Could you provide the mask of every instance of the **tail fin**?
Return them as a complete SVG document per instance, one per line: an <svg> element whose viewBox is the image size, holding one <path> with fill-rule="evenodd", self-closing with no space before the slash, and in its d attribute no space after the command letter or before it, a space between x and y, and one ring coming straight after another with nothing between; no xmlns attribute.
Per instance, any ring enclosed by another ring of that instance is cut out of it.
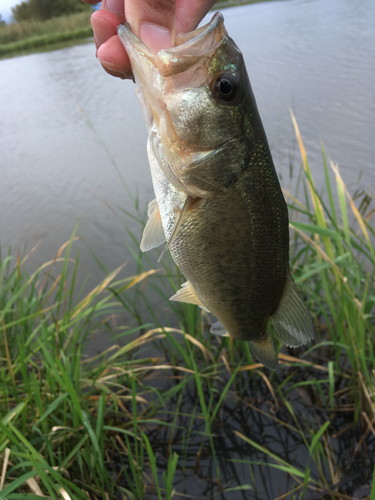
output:
<svg viewBox="0 0 375 500"><path fill-rule="evenodd" d="M276 370L278 363L278 359L272 339L270 338L268 334L264 334L258 341L251 341L249 342L251 350L258 360L260 362L265 366L271 369Z"/></svg>
<svg viewBox="0 0 375 500"><path fill-rule="evenodd" d="M314 335L312 320L310 315L300 296L296 286L291 275L288 272L285 288L278 308L271 318L273 325L284 344L290 347L297 347L305 344L313 339Z"/></svg>

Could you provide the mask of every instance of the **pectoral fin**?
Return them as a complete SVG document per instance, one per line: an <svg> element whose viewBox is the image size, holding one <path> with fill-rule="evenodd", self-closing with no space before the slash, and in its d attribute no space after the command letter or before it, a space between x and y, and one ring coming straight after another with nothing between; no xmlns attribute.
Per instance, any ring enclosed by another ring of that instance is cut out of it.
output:
<svg viewBox="0 0 375 500"><path fill-rule="evenodd" d="M250 347L253 353L260 363L261 362L265 366L273 370L277 369L278 363L278 358L273 341L268 334L264 334L259 340L255 341L249 341Z"/></svg>
<svg viewBox="0 0 375 500"><path fill-rule="evenodd" d="M148 217L150 217L152 213L155 209L157 207L158 209L158 206L156 198L155 197L148 205L148 209L147 213Z"/></svg>
<svg viewBox="0 0 375 500"><path fill-rule="evenodd" d="M271 318L273 325L284 344L290 347L297 347L305 344L313 339L314 335L312 320L301 298L291 275L288 274L283 294L278 308Z"/></svg>
<svg viewBox="0 0 375 500"><path fill-rule="evenodd" d="M174 226L171 234L167 242L166 246L158 259L158 262L160 262L166 252L173 241L177 235L186 213L189 209L193 203L193 199L189 196L187 196L184 204L182 209L178 211L178 212Z"/></svg>
<svg viewBox="0 0 375 500"><path fill-rule="evenodd" d="M183 302L197 305L204 309L205 311L210 312L203 304L197 296L190 282L188 281L181 285L181 289L176 292L169 300Z"/></svg>
<svg viewBox="0 0 375 500"><path fill-rule="evenodd" d="M146 252L161 245L166 239L164 234L159 208L155 198L153 201L149 203L148 210L148 214L149 218L145 227L140 245L141 252Z"/></svg>
<svg viewBox="0 0 375 500"><path fill-rule="evenodd" d="M210 331L213 334L217 336L224 337L230 337L230 336L225 327L218 321L211 326Z"/></svg>

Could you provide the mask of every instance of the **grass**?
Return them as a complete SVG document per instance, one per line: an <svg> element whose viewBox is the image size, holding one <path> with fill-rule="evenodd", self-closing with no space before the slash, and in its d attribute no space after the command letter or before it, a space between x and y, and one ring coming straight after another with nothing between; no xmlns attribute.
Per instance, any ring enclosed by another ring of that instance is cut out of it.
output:
<svg viewBox="0 0 375 500"><path fill-rule="evenodd" d="M61 42L87 38L93 36L90 21L90 17L92 12L90 8L86 11L53 18L46 21L31 20L8 24L0 27L0 56L34 49L38 47L47 46Z"/></svg>
<svg viewBox="0 0 375 500"><path fill-rule="evenodd" d="M165 300L182 281L169 256L163 259L163 269L155 271L151 257L140 253L134 235L131 249L139 267L137 276L125 277L121 267L109 274L85 297L76 282L80 254L72 257L78 244L75 235L59 249L56 258L29 275L23 269L26 260L5 255L0 262L0 498L29 500L44 496L54 499L134 499L211 498L215 496L228 499L269 498L287 499L352 498L356 492L374 500L375 402L374 303L374 230L371 223L373 201L368 193L358 192L350 196L335 164L328 165L323 151L326 190L324 198L316 189L298 129L295 125L302 156L302 167L299 182L300 197L286 193L291 217L291 268L316 325L316 338L312 344L294 351L283 347L279 355L280 368L272 373L253 359L247 343L213 337L207 330L212 318L194 305L170 303L178 324L166 325L149 305L150 323L145 324L139 311L151 287ZM87 342L94 333L112 337L113 347L90 358L85 355ZM132 216L144 224L142 212Z"/></svg>

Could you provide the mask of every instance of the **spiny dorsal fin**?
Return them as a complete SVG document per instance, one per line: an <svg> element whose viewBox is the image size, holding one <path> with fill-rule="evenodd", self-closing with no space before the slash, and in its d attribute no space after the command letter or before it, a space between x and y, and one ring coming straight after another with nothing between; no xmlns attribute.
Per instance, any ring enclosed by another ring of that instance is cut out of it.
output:
<svg viewBox="0 0 375 500"><path fill-rule="evenodd" d="M313 339L314 335L312 320L310 315L300 296L296 286L291 275L288 273L286 282L282 297L277 310L271 318L273 325L284 344L290 347L297 347L305 344Z"/></svg>
<svg viewBox="0 0 375 500"><path fill-rule="evenodd" d="M152 249L157 247L161 244L166 240L163 229L159 208L155 198L154 200L149 203L148 210L148 214L149 218L145 227L140 245L141 252L146 252Z"/></svg>
<svg viewBox="0 0 375 500"><path fill-rule="evenodd" d="M230 337L230 336L226 329L222 324L222 323L218 321L211 326L210 331L213 334L217 336L224 337Z"/></svg>
<svg viewBox="0 0 375 500"><path fill-rule="evenodd" d="M203 304L196 294L190 282L188 281L181 285L181 289L176 292L169 300L174 301L183 302L197 305L204 309L205 311L210 312Z"/></svg>
<svg viewBox="0 0 375 500"><path fill-rule="evenodd" d="M253 353L260 363L261 362L265 366L273 370L277 369L278 363L278 358L273 341L268 334L264 334L259 340L255 341L249 341L250 347Z"/></svg>
<svg viewBox="0 0 375 500"><path fill-rule="evenodd" d="M189 196L187 196L182 209L179 210L177 214L175 223L171 234L167 242L166 246L158 259L158 262L160 262L166 252L173 241L177 235L186 213L189 209L193 203L193 199Z"/></svg>

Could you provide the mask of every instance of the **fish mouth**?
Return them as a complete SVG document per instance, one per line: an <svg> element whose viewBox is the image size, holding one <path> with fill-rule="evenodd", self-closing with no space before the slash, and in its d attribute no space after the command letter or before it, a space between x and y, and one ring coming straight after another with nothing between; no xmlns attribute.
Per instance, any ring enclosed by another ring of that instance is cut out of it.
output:
<svg viewBox="0 0 375 500"><path fill-rule="evenodd" d="M210 143L197 145L192 141L187 140L182 131L184 127L175 125L179 115L175 111L184 102L189 106L189 96L198 88L200 92L204 86L208 87L208 83L212 77L211 72L217 73L220 62L215 60L215 54L228 39L222 13L216 12L209 23L191 32L177 34L172 48L164 49L155 54L133 33L128 22L118 26L119 37L127 52L131 63L136 85L135 91L141 106L149 133L149 141L158 164L164 175L174 187L192 197L208 198L218 189L205 179L201 179L199 169L211 161L224 146L221 141L217 144Z"/></svg>
<svg viewBox="0 0 375 500"><path fill-rule="evenodd" d="M147 59L158 71L161 77L165 77L172 76L184 71L201 60L202 56L207 57L214 53L222 42L226 33L223 16L220 12L216 12L209 23L200 28L188 33L181 33L177 35L174 41L174 47L161 50L155 55L132 31L129 23L120 24L117 29L119 37L126 49L133 65L137 53L139 57Z"/></svg>

